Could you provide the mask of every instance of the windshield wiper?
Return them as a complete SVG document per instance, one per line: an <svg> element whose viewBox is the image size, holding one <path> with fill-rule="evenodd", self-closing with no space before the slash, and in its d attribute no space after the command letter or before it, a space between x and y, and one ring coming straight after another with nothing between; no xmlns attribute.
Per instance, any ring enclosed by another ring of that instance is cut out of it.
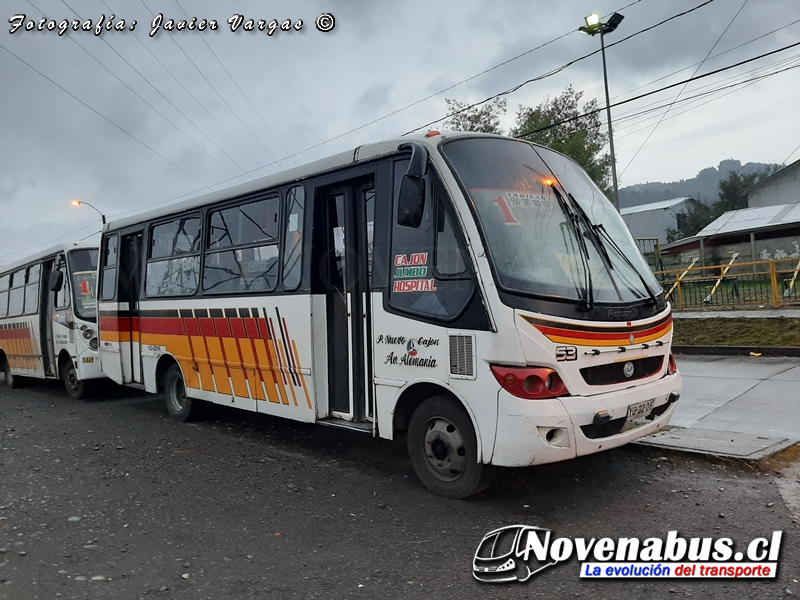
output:
<svg viewBox="0 0 800 600"><path fill-rule="evenodd" d="M554 193L564 214L568 219L571 225L578 244L579 254L584 273L585 296L582 298L584 310L589 311L595 306L593 287L589 264L590 258L582 230L579 224L580 220L578 216L570 206L554 184L549 184Z"/></svg>
<svg viewBox="0 0 800 600"><path fill-rule="evenodd" d="M650 288L642 275L608 232L603 224L592 225L594 229L602 234L602 235L616 252L638 277L647 293L652 304L656 306L658 302L656 296Z"/></svg>
<svg viewBox="0 0 800 600"><path fill-rule="evenodd" d="M592 230L602 250L604 257L608 262L610 268L613 269L603 241L604 238L628 266L638 277L648 296L650 301L653 305L657 304L657 298L647 284L643 276L624 252L618 245L602 223L598 224L592 223L582 206L575 199L570 192L566 192L569 198L578 211L582 216L585 222ZM629 291L635 292L636 290L627 284Z"/></svg>

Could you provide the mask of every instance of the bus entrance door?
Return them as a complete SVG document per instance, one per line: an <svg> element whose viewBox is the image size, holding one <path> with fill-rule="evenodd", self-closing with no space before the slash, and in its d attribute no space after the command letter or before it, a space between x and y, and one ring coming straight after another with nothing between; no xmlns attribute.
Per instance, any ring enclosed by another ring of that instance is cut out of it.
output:
<svg viewBox="0 0 800 600"><path fill-rule="evenodd" d="M123 383L143 384L141 361L141 351L139 333L139 299L141 283L142 259L142 232L122 236L120 259L120 271L118 292L121 312L120 321L127 324L129 335L125 341L121 338L120 345ZM123 308L127 303L127 312Z"/></svg>
<svg viewBox="0 0 800 600"><path fill-rule="evenodd" d="M368 333L369 298L368 277L369 270L368 207L374 199L374 185L371 178L334 186L325 190L323 198L327 221L326 232L327 239L326 248L327 277L323 278L326 290L326 303L328 374L328 396L329 416L355 422L371 421L373 417L371 375L371 357Z"/></svg>

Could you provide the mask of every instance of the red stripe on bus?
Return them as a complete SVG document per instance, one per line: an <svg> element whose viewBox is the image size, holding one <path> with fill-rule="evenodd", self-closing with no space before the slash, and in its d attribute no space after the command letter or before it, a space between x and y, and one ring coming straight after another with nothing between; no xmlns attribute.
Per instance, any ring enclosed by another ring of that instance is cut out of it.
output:
<svg viewBox="0 0 800 600"><path fill-rule="evenodd" d="M143 317L141 320L141 333L152 334L181 335L186 335L183 320L175 317Z"/></svg>
<svg viewBox="0 0 800 600"><path fill-rule="evenodd" d="M0 339L10 340L27 339L31 338L31 333L30 329L26 327L27 328L22 328L6 329L0 330Z"/></svg>
<svg viewBox="0 0 800 600"><path fill-rule="evenodd" d="M216 337L213 319L209 318L198 318L201 335L205 337Z"/></svg>
<svg viewBox="0 0 800 600"><path fill-rule="evenodd" d="M230 326L233 337L239 339L247 337L244 324L242 318L230 318Z"/></svg>
<svg viewBox="0 0 800 600"><path fill-rule="evenodd" d="M231 334L228 319L224 318L215 318L214 320L217 332L217 337L232 337Z"/></svg>
<svg viewBox="0 0 800 600"><path fill-rule="evenodd" d="M254 339L259 339L260 337L255 318L245 318L244 321L247 333L247 337Z"/></svg>

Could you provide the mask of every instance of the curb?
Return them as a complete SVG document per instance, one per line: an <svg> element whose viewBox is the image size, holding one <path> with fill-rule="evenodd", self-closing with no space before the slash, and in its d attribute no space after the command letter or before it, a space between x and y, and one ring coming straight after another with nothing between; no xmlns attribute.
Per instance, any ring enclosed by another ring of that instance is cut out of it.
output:
<svg viewBox="0 0 800 600"><path fill-rule="evenodd" d="M753 353L771 357L800 357L800 347L764 347L742 346L720 346L698 345L691 346L685 345L674 345L673 349L676 354L697 355L745 356L749 356Z"/></svg>
<svg viewBox="0 0 800 600"><path fill-rule="evenodd" d="M797 440L787 438L756 436L741 433L685 427L671 427L665 430L644 437L634 441L635 445L663 451L697 456L701 455L709 458L732 459L747 463L759 463L798 444Z"/></svg>

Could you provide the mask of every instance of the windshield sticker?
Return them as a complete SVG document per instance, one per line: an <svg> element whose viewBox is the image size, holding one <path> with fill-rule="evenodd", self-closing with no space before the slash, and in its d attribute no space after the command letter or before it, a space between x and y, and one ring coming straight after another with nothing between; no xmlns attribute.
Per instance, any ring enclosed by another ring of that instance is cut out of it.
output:
<svg viewBox="0 0 800 600"><path fill-rule="evenodd" d="M532 208L541 209L550 207L550 200L541 194L535 194L524 192L504 192L491 200L500 210L503 216L503 223L507 225L520 224L511 208Z"/></svg>

